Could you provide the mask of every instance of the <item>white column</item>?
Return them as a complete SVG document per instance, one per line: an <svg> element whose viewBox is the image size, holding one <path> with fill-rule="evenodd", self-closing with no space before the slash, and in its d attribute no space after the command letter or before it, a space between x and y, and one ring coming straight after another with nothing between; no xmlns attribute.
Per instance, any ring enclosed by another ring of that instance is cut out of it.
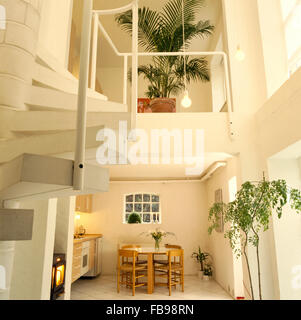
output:
<svg viewBox="0 0 301 320"><path fill-rule="evenodd" d="M66 269L65 288L65 292L63 298L65 300L70 300L71 290L72 274L73 252L73 246L74 224L75 202L75 197L64 198L58 199L57 208L56 230L55 237L55 244L54 249L55 253L64 253L66 256Z"/></svg>
<svg viewBox="0 0 301 320"><path fill-rule="evenodd" d="M15 241L0 241L0 300L7 300L9 299L10 289L12 274L14 258L15 250ZM19 203L15 202L6 202L5 205L6 208L14 209L18 209L19 207Z"/></svg>
<svg viewBox="0 0 301 320"><path fill-rule="evenodd" d="M87 95L89 72L90 39L91 35L91 25L93 4L93 0L85 0L84 2L82 34L81 39L80 62L79 85L78 92L77 115L77 124L76 147L75 151L74 172L74 190L82 190L84 183L84 169L86 136L87 100Z"/></svg>
<svg viewBox="0 0 301 320"><path fill-rule="evenodd" d="M11 286L10 299L15 300L49 300L51 288L51 276L53 260L55 233L57 205L57 199L52 199L48 200L33 200L19 203L22 209L34 209L34 220L32 241L20 241L16 242L15 256Z"/></svg>
<svg viewBox="0 0 301 320"><path fill-rule="evenodd" d="M98 32L99 24L98 26L99 18L97 13L94 13L93 16L93 34L92 49L92 53L91 58L92 56L91 65L91 71L90 88L93 90L95 90L96 85L97 67L97 56L98 50L97 52L98 46Z"/></svg>

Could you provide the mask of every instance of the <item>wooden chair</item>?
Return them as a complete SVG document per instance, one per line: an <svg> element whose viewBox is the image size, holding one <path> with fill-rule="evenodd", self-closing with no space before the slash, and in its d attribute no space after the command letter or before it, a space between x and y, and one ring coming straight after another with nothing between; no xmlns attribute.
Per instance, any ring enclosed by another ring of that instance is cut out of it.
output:
<svg viewBox="0 0 301 320"><path fill-rule="evenodd" d="M117 274L117 293L121 292L120 291L120 285L125 285L132 288L132 295L135 296L135 290L137 287L141 287L146 285L146 283L138 283L138 279L144 277L144 274L138 274L142 271L147 271L147 265L136 265L136 262L138 254L137 250L124 250L120 249L118 251ZM127 260L129 262L123 262Z"/></svg>
<svg viewBox="0 0 301 320"><path fill-rule="evenodd" d="M122 251L124 249L132 249L137 251L137 249L141 249L141 246L139 245L125 245L121 247ZM137 256L136 265L145 264L147 264L147 260L139 260L139 256Z"/></svg>
<svg viewBox="0 0 301 320"><path fill-rule="evenodd" d="M157 263L155 264L160 264L167 265L168 263L168 259L159 259L155 258L154 260L154 264ZM169 249L173 249L180 250L182 249L182 247L178 245L175 245L165 244L165 248Z"/></svg>
<svg viewBox="0 0 301 320"><path fill-rule="evenodd" d="M124 249L132 249L138 251L136 250L141 248L141 246L139 245L124 245L120 248L123 250ZM137 254L136 265L147 265L147 260L139 260L139 256ZM122 263L126 263L131 264L132 262L127 258L123 258ZM122 281L124 281L124 277L126 276L129 277L132 275L129 273L123 273L122 276ZM140 271L139 273L138 271L138 275L140 275L140 273L145 275L145 273L144 271Z"/></svg>
<svg viewBox="0 0 301 320"><path fill-rule="evenodd" d="M154 269L155 271L160 273L159 277L163 278L167 278L167 285L169 289L169 294L171 297L171 291L173 286L181 285L182 287L182 292L184 292L184 250L180 249L174 249L176 250L171 250L167 253L168 257L168 263L166 264L160 264L162 263L157 264L155 263Z"/></svg>

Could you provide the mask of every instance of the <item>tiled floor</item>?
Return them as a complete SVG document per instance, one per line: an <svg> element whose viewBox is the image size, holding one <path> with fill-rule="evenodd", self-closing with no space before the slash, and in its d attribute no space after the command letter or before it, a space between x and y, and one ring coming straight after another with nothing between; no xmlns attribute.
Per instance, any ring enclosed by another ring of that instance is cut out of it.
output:
<svg viewBox="0 0 301 320"><path fill-rule="evenodd" d="M177 300L230 300L232 299L227 292L222 289L214 280L206 281L201 281L197 276L185 276L185 293L181 292L180 288L174 289L173 290L171 298L168 293L168 289L164 287L155 287L155 291L152 295L148 295L146 288L147 287L137 288L135 297L132 296L130 289L122 288L120 294L117 294L116 289L116 278L113 276L101 276L95 279L78 279L72 286L71 300L76 300L151 300L166 300L170 299Z"/></svg>

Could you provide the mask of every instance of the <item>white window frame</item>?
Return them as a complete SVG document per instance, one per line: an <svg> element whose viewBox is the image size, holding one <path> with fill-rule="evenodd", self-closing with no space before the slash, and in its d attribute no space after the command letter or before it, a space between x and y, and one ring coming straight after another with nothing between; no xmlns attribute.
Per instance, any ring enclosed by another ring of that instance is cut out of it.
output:
<svg viewBox="0 0 301 320"><path fill-rule="evenodd" d="M141 218L141 224L162 224L162 219L161 202L161 198L160 194L151 192L136 192L134 193L125 194L124 197L124 203L122 217L123 224L128 224L127 221L126 216L131 213L127 212L126 209L127 204L133 204L133 209L132 213L136 212L134 213L140 214ZM150 210L152 210L152 203L160 205L159 206L159 211L157 212L151 212L153 211L147 212L143 212L143 204L150 204ZM145 195L149 195L151 200L153 195L159 197L159 202L155 202L149 201L151 202L144 202L143 200L143 196ZM143 214L150 214L151 216L151 221L149 222L144 222L143 219ZM142 206L142 211L140 212L135 211L135 204L141 204ZM142 195L142 201L140 202L136 202L135 200L135 196L138 195ZM126 199L129 196L133 196L133 202L127 202ZM154 222L153 218L153 214L156 214L157 216L156 222ZM159 215L159 223L158 221L158 217Z"/></svg>
<svg viewBox="0 0 301 320"><path fill-rule="evenodd" d="M301 46L300 46L293 55L293 56L289 58L288 55L289 55L287 51L288 63L288 67L289 77L296 71L301 67ZM288 25L292 20L294 17L294 12L297 8L297 7L301 5L301 0L297 0L295 4L291 9L290 12L286 18L284 16L283 18L284 24L285 40L287 44L286 34L286 30L288 26ZM282 3L280 3L281 7L282 7ZM283 12L283 8L280 9L282 9L282 14Z"/></svg>

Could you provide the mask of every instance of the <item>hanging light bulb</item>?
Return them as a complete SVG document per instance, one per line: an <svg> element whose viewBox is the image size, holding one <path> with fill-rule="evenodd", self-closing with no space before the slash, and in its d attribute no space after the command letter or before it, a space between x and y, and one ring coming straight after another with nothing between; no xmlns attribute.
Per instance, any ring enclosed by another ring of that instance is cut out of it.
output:
<svg viewBox="0 0 301 320"><path fill-rule="evenodd" d="M245 52L239 47L241 46L238 46L237 49L236 55L235 56L238 61L242 61L244 60L246 55L245 56Z"/></svg>
<svg viewBox="0 0 301 320"><path fill-rule="evenodd" d="M190 108L192 104L192 100L190 99L188 91L186 90L184 94L184 96L181 102L181 105L185 108Z"/></svg>

